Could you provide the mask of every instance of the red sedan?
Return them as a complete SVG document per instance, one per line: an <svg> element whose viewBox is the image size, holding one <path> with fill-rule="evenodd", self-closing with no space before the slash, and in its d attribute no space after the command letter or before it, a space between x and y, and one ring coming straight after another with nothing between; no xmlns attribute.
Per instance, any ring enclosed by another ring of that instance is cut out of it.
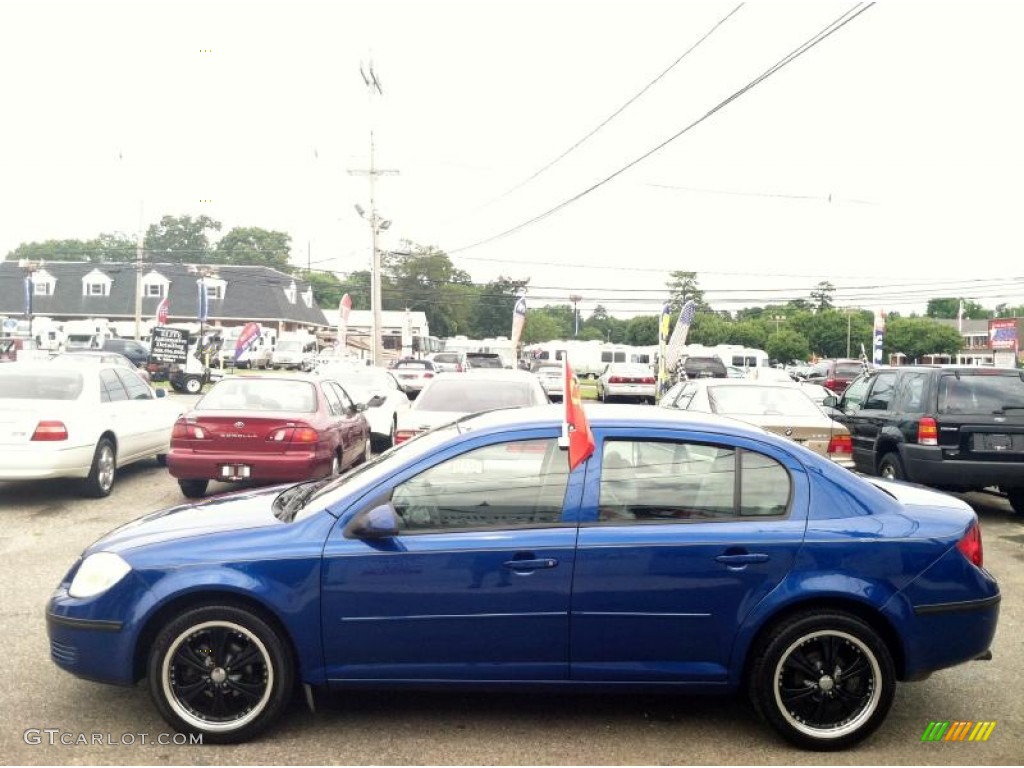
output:
<svg viewBox="0 0 1024 768"><path fill-rule="evenodd" d="M195 498L205 495L209 480L227 481L290 482L328 476L365 461L371 456L369 426L362 412L364 406L354 402L339 383L328 379L289 376L285 377L229 377L218 382L191 411L179 418L173 429L167 466L186 497Z"/></svg>

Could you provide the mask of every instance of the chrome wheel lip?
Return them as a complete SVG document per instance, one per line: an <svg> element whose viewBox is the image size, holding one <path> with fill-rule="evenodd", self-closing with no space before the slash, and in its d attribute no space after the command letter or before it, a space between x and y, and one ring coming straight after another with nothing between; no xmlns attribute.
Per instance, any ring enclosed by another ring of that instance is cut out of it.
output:
<svg viewBox="0 0 1024 768"><path fill-rule="evenodd" d="M104 492L108 492L113 486L116 469L115 459L113 450L109 445L105 443L100 448L99 454L97 458L97 482L99 486Z"/></svg>
<svg viewBox="0 0 1024 768"><path fill-rule="evenodd" d="M778 711L788 725L800 733L817 739L826 740L840 739L854 733L866 724L877 710L882 696L882 674L880 665L874 653L862 640L846 632L835 630L818 630L803 635L788 646L781 656L774 670L773 696ZM840 725L831 727L816 727L803 722L796 717L782 700L781 693L781 682L784 666L795 649L810 642L827 636L846 641L854 646L869 665L871 676L871 693L869 699L853 717Z"/></svg>
<svg viewBox="0 0 1024 768"><path fill-rule="evenodd" d="M219 733L229 732L240 729L258 717L266 708L270 701L275 681L274 671L269 652L263 642L253 633L235 622L218 620L213 620L191 626L181 633L170 645L162 660L161 669L161 686L165 700L175 714L196 730ZM193 636L202 631L211 628L219 628L238 633L254 644L260 651L266 671L265 689L261 698L254 706L240 717L226 722L219 722L207 720L199 716L180 702L171 685L171 664L179 648Z"/></svg>

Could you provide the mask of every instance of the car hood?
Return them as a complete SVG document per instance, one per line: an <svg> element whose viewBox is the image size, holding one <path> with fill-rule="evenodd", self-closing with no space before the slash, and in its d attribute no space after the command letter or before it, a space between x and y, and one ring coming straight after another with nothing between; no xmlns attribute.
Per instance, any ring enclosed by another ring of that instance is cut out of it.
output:
<svg viewBox="0 0 1024 768"><path fill-rule="evenodd" d="M119 552L163 542L207 535L287 525L275 517L272 507L274 499L287 486L275 486L228 494L151 513L126 524L105 535L86 550L86 555L96 551Z"/></svg>

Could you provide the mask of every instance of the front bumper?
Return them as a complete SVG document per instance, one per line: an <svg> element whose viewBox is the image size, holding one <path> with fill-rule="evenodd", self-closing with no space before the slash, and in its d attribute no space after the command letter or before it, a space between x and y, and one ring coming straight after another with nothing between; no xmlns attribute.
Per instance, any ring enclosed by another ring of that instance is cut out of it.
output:
<svg viewBox="0 0 1024 768"><path fill-rule="evenodd" d="M133 659L134 637L130 636L121 621L107 617L100 618L98 610L103 601L95 599L76 599L68 595L66 585L62 585L51 597L46 608L47 631L49 638L51 659L61 668L77 676L99 682L121 685L134 684Z"/></svg>

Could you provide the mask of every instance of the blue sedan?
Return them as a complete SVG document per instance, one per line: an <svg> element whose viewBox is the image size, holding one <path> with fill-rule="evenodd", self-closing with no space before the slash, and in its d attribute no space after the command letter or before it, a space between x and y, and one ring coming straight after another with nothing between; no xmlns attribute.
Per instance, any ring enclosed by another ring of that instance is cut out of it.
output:
<svg viewBox="0 0 1024 768"><path fill-rule="evenodd" d="M1001 600L998 585L982 565L981 535L975 513L957 498L917 487L858 476L789 441L723 417L629 406L588 407L593 452L570 471L560 405L487 413L431 430L340 478L238 493L147 515L88 547L57 588L46 609L52 659L65 670L92 680L129 686L146 677L154 704L174 729L201 734L207 742L234 742L253 737L279 717L297 683L312 691L387 686L647 690L749 694L761 716L787 740L808 749L841 749L866 737L882 723L893 701L896 682L919 680L938 670L990 655Z"/></svg>

